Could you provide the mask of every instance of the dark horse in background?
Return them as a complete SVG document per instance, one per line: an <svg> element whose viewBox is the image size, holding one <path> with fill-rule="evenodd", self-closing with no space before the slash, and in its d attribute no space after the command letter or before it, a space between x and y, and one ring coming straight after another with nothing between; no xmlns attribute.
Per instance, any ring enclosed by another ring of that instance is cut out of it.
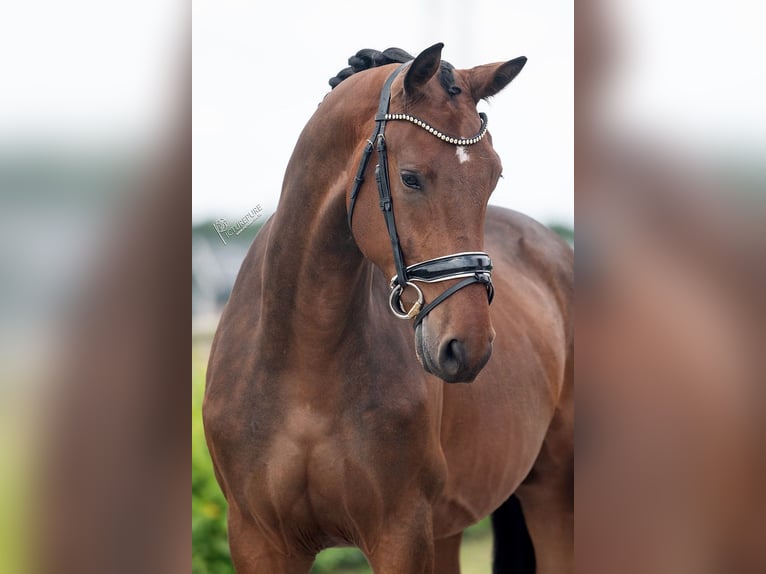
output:
<svg viewBox="0 0 766 574"><path fill-rule="evenodd" d="M491 513L495 538L495 571L564 574L573 570L573 525L572 250L551 231L519 213L486 205L502 170L476 103L501 91L522 70L525 58L458 71L441 59L441 43L413 58L399 49L359 52L331 83L333 88L303 130L288 166L277 211L258 234L244 262L217 331L211 352L203 414L208 443L219 482L229 503L229 536L233 561L239 573L308 573L319 550L350 544L363 550L375 574L458 573L462 531Z"/></svg>

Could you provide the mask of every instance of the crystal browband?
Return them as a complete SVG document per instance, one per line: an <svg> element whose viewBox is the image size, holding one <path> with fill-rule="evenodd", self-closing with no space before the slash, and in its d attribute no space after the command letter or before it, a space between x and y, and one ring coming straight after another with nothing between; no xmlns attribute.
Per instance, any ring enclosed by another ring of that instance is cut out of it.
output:
<svg viewBox="0 0 766 574"><path fill-rule="evenodd" d="M386 121L401 120L408 121L424 129L436 137L446 142L454 145L463 146L476 144L483 139L487 132L488 123L488 119L485 113L481 112L479 116L481 120L481 127L479 132L474 136L470 138L458 138L449 136L434 128L426 122L408 114L387 114L383 117Z"/></svg>

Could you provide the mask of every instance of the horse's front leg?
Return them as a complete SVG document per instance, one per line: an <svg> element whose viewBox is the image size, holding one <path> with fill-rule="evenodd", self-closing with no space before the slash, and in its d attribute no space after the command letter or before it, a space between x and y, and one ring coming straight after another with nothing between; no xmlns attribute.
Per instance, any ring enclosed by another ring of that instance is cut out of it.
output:
<svg viewBox="0 0 766 574"><path fill-rule="evenodd" d="M431 505L423 501L410 504L401 504L401 511L389 517L373 551L367 556L374 574L435 574L434 561L434 543Z"/></svg>
<svg viewBox="0 0 766 574"><path fill-rule="evenodd" d="M264 536L262 532L250 521L243 518L236 509L230 507L228 520L229 536L229 543L232 561L237 574L309 574L314 561L314 556L304 555L289 555L273 546Z"/></svg>
<svg viewBox="0 0 766 574"><path fill-rule="evenodd" d="M448 538L435 541L435 574L460 574L460 550L463 534L461 532Z"/></svg>

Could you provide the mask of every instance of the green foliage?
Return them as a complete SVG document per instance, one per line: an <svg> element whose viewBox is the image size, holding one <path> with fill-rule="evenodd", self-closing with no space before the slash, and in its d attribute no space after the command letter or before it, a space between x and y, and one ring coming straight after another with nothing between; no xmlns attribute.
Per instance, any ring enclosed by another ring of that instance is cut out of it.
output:
<svg viewBox="0 0 766 574"><path fill-rule="evenodd" d="M465 530L463 536L463 541L475 539L482 539L491 536L491 522L490 517L487 517Z"/></svg>
<svg viewBox="0 0 766 574"><path fill-rule="evenodd" d="M571 244L575 243L574 242L574 230L570 227L562 224L558 224L554 223L547 226L561 237Z"/></svg>
<svg viewBox="0 0 766 574"><path fill-rule="evenodd" d="M363 554L357 548L332 548L324 551L319 554L312 570L312 574L369 574L371 571Z"/></svg>
<svg viewBox="0 0 766 574"><path fill-rule="evenodd" d="M201 408L204 389L205 364L203 359L193 351L192 358L192 535L192 574L233 574L234 570L231 564L226 533L226 502L216 481L207 447L205 442L201 416Z"/></svg>

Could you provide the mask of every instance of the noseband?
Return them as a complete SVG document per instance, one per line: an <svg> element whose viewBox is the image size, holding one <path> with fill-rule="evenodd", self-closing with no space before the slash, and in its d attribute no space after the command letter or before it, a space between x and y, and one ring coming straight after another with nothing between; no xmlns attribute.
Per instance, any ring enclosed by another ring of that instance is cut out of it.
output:
<svg viewBox="0 0 766 574"><path fill-rule="evenodd" d="M381 91L378 112L375 117L376 127L368 140L359 165L352 189L348 214L348 224L351 229L351 221L356 201L373 148L377 146L378 160L375 171L381 209L383 213L392 247L396 274L390 281L391 293L389 299L389 305L394 315L402 319L416 318L412 327L416 328L433 308L461 289L475 283L485 285L488 301L492 302L494 290L491 278L492 264L489 255L483 252L468 252L452 254L405 266L394 217L388 167L385 133L386 122L399 120L408 121L422 128L443 141L458 146L472 145L483 139L487 131L487 116L480 112L481 130L472 138L460 138L448 136L421 120L407 114L389 114L390 94L393 81L407 64L402 64L387 79ZM434 283L454 279L463 279L444 291L432 301L424 306L424 297L422 291L414 282ZM400 298L408 286L415 289L418 299L408 311L404 307Z"/></svg>

